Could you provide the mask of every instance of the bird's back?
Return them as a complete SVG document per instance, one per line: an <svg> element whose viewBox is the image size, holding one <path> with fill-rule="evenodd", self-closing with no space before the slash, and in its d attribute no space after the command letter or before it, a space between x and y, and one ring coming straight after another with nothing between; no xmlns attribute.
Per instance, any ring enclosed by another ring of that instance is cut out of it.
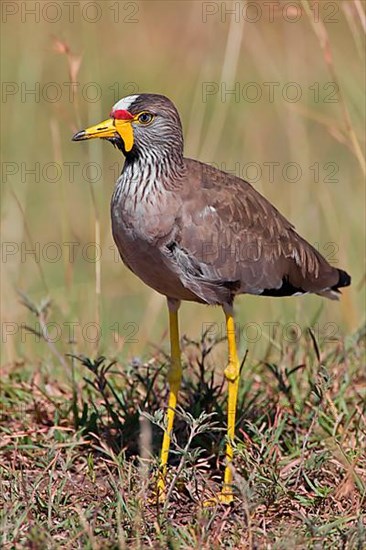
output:
<svg viewBox="0 0 366 550"><path fill-rule="evenodd" d="M182 270L188 272L185 283L193 290L200 288L200 295L213 298L213 287L217 286L217 295L228 298L229 294L246 293L271 296L286 296L311 292L336 299L339 287L350 285L350 277L343 271L332 267L322 255L296 232L292 224L273 206L247 182L201 162L185 159L189 181L181 186L181 212L177 215L180 219L176 226L180 228L174 236L176 243L176 261L182 263Z"/></svg>

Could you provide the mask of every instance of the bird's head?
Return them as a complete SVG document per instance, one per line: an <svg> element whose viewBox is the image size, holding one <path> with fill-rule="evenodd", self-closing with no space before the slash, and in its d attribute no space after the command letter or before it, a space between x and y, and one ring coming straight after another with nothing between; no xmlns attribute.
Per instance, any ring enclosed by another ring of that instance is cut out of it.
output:
<svg viewBox="0 0 366 550"><path fill-rule="evenodd" d="M126 157L138 157L143 155L154 156L157 162L164 155L183 155L183 140L181 123L179 115L173 103L166 96L155 94L141 94L128 96L120 100L113 106L109 118L98 124L76 133L72 139L78 141L99 138L107 139L120 149Z"/></svg>

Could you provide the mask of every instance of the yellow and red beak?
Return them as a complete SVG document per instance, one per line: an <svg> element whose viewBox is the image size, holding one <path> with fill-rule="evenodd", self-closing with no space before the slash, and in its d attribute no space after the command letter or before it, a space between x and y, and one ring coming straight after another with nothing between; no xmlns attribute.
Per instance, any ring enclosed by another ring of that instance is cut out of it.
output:
<svg viewBox="0 0 366 550"><path fill-rule="evenodd" d="M112 138L120 136L122 138L126 152L128 152L132 149L134 142L132 123L134 117L128 111L124 111L123 117L120 110L115 113L111 113L112 117L96 125L80 131L75 134L72 138L73 141L79 141L97 138ZM113 116L117 114L117 117Z"/></svg>

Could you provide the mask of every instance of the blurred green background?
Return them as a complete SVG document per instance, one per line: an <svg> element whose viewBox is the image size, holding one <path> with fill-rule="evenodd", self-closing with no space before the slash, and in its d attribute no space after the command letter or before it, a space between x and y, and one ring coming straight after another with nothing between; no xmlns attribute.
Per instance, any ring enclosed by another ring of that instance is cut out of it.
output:
<svg viewBox="0 0 366 550"><path fill-rule="evenodd" d="M118 261L110 230L109 204L115 180L124 162L120 153L104 141L80 144L71 143L73 132L105 119L116 100L131 93L152 92L165 94L175 102L184 125L186 154L245 177L296 225L297 230L335 264L352 274L353 284L338 303L312 296L282 299L243 297L237 300L237 319L243 334L251 340L249 356L258 361L268 344L270 322L281 324L275 340L291 339L287 323L297 323L300 333L317 323L319 337L348 334L360 326L364 315L365 292L364 243L364 114L364 6L359 0L343 2L293 3L168 1L124 2L63 2L2 2L2 328L2 362L47 361L52 351L33 334L20 329L23 322L36 328L38 320L21 304L18 289L36 304L48 296L53 302L45 321L56 323L50 329L59 353L75 350L86 355L100 353L121 357L148 356L154 345L167 345L165 299L146 287ZM198 339L209 322L215 322L214 333L221 331L223 318L220 309L185 303L181 309L181 332ZM101 252L99 261L92 261L96 241ZM101 326L101 339L97 338L93 322ZM247 344L243 336L240 341L242 352ZM74 326L73 343L68 343Z"/></svg>

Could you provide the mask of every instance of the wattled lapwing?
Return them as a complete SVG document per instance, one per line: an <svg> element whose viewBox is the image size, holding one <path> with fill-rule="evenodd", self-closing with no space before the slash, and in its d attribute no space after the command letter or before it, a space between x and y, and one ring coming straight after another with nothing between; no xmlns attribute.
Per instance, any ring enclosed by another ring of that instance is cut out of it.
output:
<svg viewBox="0 0 366 550"><path fill-rule="evenodd" d="M111 203L112 229L114 239L122 259L129 269L153 289L167 297L170 326L171 364L168 374L170 389L166 424L161 453L161 467L158 484L158 495L163 501L165 494L165 478L173 423L182 374L178 322L178 310L182 300L222 306L225 314L228 343L228 364L224 372L228 383L228 417L226 459L223 489L217 500L227 504L233 501L232 472L231 467L240 363L237 354L233 313L234 298L241 293L262 296L287 296L311 293L333 299L338 299L340 288L350 285L350 276L344 271L331 266L323 256L297 233L290 222L246 181L223 172L209 165L184 157L182 128L179 115L173 103L165 96L154 94L139 94L123 98L114 105L108 119L73 136L74 141L103 138L113 143L125 155L125 164L116 184Z"/></svg>

